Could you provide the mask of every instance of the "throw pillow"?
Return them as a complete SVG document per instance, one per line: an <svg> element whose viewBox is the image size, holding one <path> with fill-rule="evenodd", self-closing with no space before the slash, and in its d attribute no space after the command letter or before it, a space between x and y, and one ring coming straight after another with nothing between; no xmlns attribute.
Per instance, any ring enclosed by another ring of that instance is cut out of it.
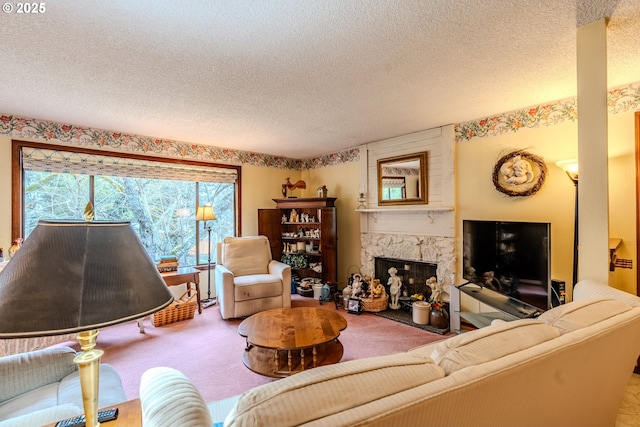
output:
<svg viewBox="0 0 640 427"><path fill-rule="evenodd" d="M538 317L539 320L559 329L562 334L590 326L594 324L632 309L631 307L617 300L609 299L588 298L561 305L545 312Z"/></svg>
<svg viewBox="0 0 640 427"><path fill-rule="evenodd" d="M470 332L465 333L441 342L435 347L431 355L433 360L444 369L446 375L469 366L472 366L488 362L531 347L559 336L559 330L534 319L523 319L515 321L496 324Z"/></svg>

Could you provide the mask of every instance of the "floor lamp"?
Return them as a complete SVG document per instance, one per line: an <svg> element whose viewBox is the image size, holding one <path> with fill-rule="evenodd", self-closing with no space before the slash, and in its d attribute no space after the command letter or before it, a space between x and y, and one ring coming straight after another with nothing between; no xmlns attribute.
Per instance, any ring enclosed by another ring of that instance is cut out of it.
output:
<svg viewBox="0 0 640 427"><path fill-rule="evenodd" d="M578 249L579 245L578 238L579 240L578 224L579 220L578 207L578 161L575 159L570 159L556 162L556 165L563 169L574 184L575 186L575 209L574 232L574 247L573 272L572 285L576 285L578 278Z"/></svg>
<svg viewBox="0 0 640 427"><path fill-rule="evenodd" d="M208 221L217 220L212 207L211 204L205 204L207 205L197 207L196 218L197 221L204 221L203 229L207 230L208 234L208 270L207 268L208 276L208 290L207 299L202 301L202 306L205 308L216 304L216 299L211 297L211 254L212 250L211 241L211 226L207 224Z"/></svg>

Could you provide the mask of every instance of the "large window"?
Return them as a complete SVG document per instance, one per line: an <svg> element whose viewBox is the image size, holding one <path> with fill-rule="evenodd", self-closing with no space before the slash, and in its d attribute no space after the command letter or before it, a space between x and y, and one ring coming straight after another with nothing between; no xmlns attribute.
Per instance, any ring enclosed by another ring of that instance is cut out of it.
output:
<svg viewBox="0 0 640 427"><path fill-rule="evenodd" d="M91 150L78 150L50 145L14 141L14 173L19 173L21 185L13 190L20 192L20 207L14 206L14 236L28 237L40 220L84 219L84 213L88 202L92 203L96 220L129 221L152 259L157 260L164 256L176 256L181 266L186 266L206 263L211 249L211 259L215 261L215 243L225 237L239 234L237 208L239 197L239 167L198 162L175 161ZM205 223L211 230L212 248L209 248L208 231L203 223L195 220L196 207L212 203L217 220Z"/></svg>

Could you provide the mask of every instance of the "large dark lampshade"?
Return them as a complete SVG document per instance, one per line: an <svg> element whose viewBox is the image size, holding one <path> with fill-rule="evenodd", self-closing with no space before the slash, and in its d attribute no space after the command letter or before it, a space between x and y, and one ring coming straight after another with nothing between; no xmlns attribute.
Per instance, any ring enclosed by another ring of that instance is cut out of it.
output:
<svg viewBox="0 0 640 427"><path fill-rule="evenodd" d="M36 228L0 274L0 338L30 337L70 333L99 328L143 317L159 310L170 304L173 298L154 264L148 256L128 222L56 222L40 221Z"/></svg>
<svg viewBox="0 0 640 427"><path fill-rule="evenodd" d="M97 416L99 381L99 365L103 350L94 349L99 328L141 318L167 306L174 300L171 293L128 222L57 222L41 221L0 274L0 338L19 338L63 334L77 332L82 351L73 360L78 365L87 427L99 427Z"/></svg>

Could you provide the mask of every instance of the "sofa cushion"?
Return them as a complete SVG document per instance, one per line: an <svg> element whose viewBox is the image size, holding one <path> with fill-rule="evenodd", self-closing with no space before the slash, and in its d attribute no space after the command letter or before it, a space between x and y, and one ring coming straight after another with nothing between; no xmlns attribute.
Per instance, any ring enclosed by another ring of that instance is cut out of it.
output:
<svg viewBox="0 0 640 427"><path fill-rule="evenodd" d="M55 382L35 389L3 402L0 405L0 420L16 417L47 408L58 406L58 400L57 395L59 382ZM82 399L79 403L82 404Z"/></svg>
<svg viewBox="0 0 640 427"><path fill-rule="evenodd" d="M522 350L552 339L561 335L557 329L535 319L524 319L516 321L493 325L447 339L439 343L434 349L431 356L436 363L444 369L446 375L466 367L488 362Z"/></svg>
<svg viewBox="0 0 640 427"><path fill-rule="evenodd" d="M251 237L225 237L222 243L223 265L229 269L236 277L247 275L264 274L268 273L268 265L272 258L270 246L268 239L263 236L255 236Z"/></svg>
<svg viewBox="0 0 640 427"><path fill-rule="evenodd" d="M609 299L591 298L587 298L556 307L545 312L538 317L539 320L559 329L562 334L586 327L633 309L626 304L617 300Z"/></svg>
<svg viewBox="0 0 640 427"><path fill-rule="evenodd" d="M114 405L128 400L124 390L120 376L114 367L103 362L99 367L99 383L98 406L101 408ZM57 394L58 404L78 404L82 405L82 394L79 375L77 371L65 377L59 384Z"/></svg>
<svg viewBox="0 0 640 427"><path fill-rule="evenodd" d="M212 425L211 417L207 406L199 392L186 376L174 369L165 367L158 367L147 370L142 374L140 385L140 395L142 411L142 424L146 427L171 427L175 426L186 427L199 427Z"/></svg>
<svg viewBox="0 0 640 427"><path fill-rule="evenodd" d="M250 425L273 426L294 426L344 411L408 389L442 378L444 372L429 358L404 353L393 355L354 360L304 371L290 377L257 387L243 394L225 421L225 426L246 426Z"/></svg>
<svg viewBox="0 0 640 427"><path fill-rule="evenodd" d="M264 298L282 295L283 289L282 280L277 276L269 274L260 274L256 275L251 275L236 277L234 279L234 297L235 301L244 301L259 298Z"/></svg>
<svg viewBox="0 0 640 427"><path fill-rule="evenodd" d="M65 405L61 405L39 410L5 420L0 422L0 427L16 427L37 426L41 426L54 423L58 421L76 416L83 413L83 407L69 404Z"/></svg>

